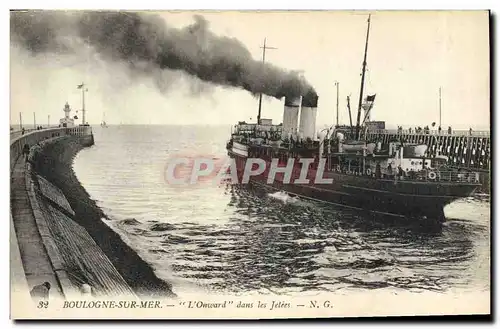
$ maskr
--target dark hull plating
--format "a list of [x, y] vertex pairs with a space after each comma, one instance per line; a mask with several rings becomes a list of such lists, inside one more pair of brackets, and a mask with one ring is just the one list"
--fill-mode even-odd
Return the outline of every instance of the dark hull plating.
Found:
[[[479, 184], [466, 183], [430, 182], [420, 181], [385, 179], [377, 179], [365, 176], [358, 176], [326, 171], [322, 177], [334, 180], [331, 184], [293, 184], [294, 178], [298, 178], [299, 169], [294, 173], [289, 183], [283, 183], [283, 174], [277, 174], [272, 182], [268, 183], [268, 169], [260, 175], [250, 177], [250, 183], [261, 185], [274, 189], [283, 191], [303, 197], [331, 203], [339, 206], [367, 211], [376, 214], [422, 220], [441, 222], [445, 220], [443, 207], [455, 200], [466, 197], [472, 194]], [[229, 155], [235, 160], [240, 182], [247, 158], [229, 151]], [[313, 182], [316, 175], [316, 169], [309, 169], [307, 177]], [[267, 169], [271, 164], [267, 162]]]

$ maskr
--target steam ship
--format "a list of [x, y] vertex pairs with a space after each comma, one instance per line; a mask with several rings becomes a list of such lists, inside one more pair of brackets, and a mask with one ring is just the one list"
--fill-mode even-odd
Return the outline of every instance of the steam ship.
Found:
[[[262, 173], [249, 177], [249, 183], [287, 192], [292, 195], [321, 201], [344, 207], [357, 209], [377, 214], [415, 220], [427, 220], [440, 223], [445, 220], [444, 207], [455, 200], [469, 196], [480, 186], [478, 173], [453, 169], [447, 166], [447, 156], [427, 156], [427, 145], [407, 144], [397, 140], [384, 144], [380, 141], [366, 139], [366, 133], [370, 126], [370, 122], [365, 122], [374, 103], [375, 95], [363, 97], [363, 93], [370, 26], [369, 16], [366, 38], [359, 102], [356, 125], [344, 126], [335, 125], [316, 134], [316, 117], [319, 97], [312, 91], [300, 97], [285, 97], [282, 123], [274, 126], [270, 120], [260, 118], [261, 109], [259, 104], [259, 112], [256, 123], [239, 122], [232, 130], [231, 137], [226, 146], [229, 156], [235, 160], [239, 180], [243, 177], [245, 170], [253, 169], [254, 163], [249, 167], [248, 159], [260, 159], [266, 164], [265, 169]], [[271, 169], [273, 164], [279, 168], [291, 167], [291, 175]], [[360, 122], [362, 108], [365, 110], [365, 120]], [[329, 182], [318, 184], [317, 176]], [[348, 106], [350, 115], [349, 97]]]

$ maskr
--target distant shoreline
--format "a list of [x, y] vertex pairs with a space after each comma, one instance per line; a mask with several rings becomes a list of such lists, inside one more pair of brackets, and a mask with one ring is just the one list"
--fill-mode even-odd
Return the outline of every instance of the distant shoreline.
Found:
[[[190, 127], [223, 127], [234, 126], [237, 122], [231, 123], [209, 124], [179, 124], [143, 123], [139, 123], [135, 124], [131, 123], [106, 123], [107, 127], [130, 126], [152, 126], [157, 127], [161, 126]], [[491, 131], [490, 126], [471, 126], [463, 125], [455, 126], [451, 125], [453, 130], [466, 131], [471, 128], [475, 131]], [[414, 125], [404, 124], [400, 126], [405, 130], [409, 128], [415, 129], [414, 128], [419, 126], [423, 128], [426, 125], [420, 125], [416, 124]], [[327, 127], [331, 127], [334, 123], [321, 123], [317, 125], [317, 130]], [[396, 124], [386, 124], [386, 129], [391, 130], [396, 130], [399, 126]], [[99, 122], [97, 123], [90, 123], [90, 127], [91, 125], [94, 129], [102, 127], [100, 122]], [[10, 126], [14, 128], [14, 130], [19, 130], [19, 123], [12, 123]], [[443, 124], [442, 128], [443, 132], [447, 131], [449, 124]], [[27, 124], [22, 126], [27, 129], [31, 129], [35, 126]], [[436, 130], [439, 128], [437, 126], [433, 127], [429, 124], [427, 124], [431, 130]], [[280, 123], [273, 120], [273, 124], [278, 124]], [[340, 123], [343, 125], [349, 125], [349, 123]], [[256, 123], [252, 121], [247, 123]], [[45, 127], [43, 124], [40, 126]]]

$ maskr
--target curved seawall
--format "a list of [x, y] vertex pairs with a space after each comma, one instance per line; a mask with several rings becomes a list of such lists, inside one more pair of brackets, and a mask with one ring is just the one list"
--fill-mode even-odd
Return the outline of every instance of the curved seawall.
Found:
[[[150, 266], [146, 263], [113, 231], [102, 221], [105, 216], [78, 181], [72, 170], [72, 162], [75, 155], [84, 147], [93, 145], [93, 138], [90, 126], [41, 130], [11, 140], [11, 217], [16, 235], [11, 237], [11, 241], [17, 241], [17, 248], [11, 248], [11, 267], [21, 267], [15, 263], [20, 258], [29, 289], [46, 281], [51, 282], [51, 294], [67, 297], [77, 294], [82, 284], [88, 284], [92, 287], [94, 295], [103, 295], [173, 296], [170, 285], [157, 278]], [[25, 143], [31, 147], [27, 162], [21, 154]]]

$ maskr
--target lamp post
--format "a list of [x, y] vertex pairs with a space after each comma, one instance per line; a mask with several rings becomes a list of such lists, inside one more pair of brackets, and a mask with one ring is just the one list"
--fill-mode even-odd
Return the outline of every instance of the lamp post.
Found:
[[339, 82], [337, 81], [335, 81], [336, 89], [336, 127], [338, 127], [339, 123]]
[[439, 91], [439, 127], [443, 127], [441, 125], [442, 112], [442, 108], [441, 93], [442, 88], [440, 86]]

